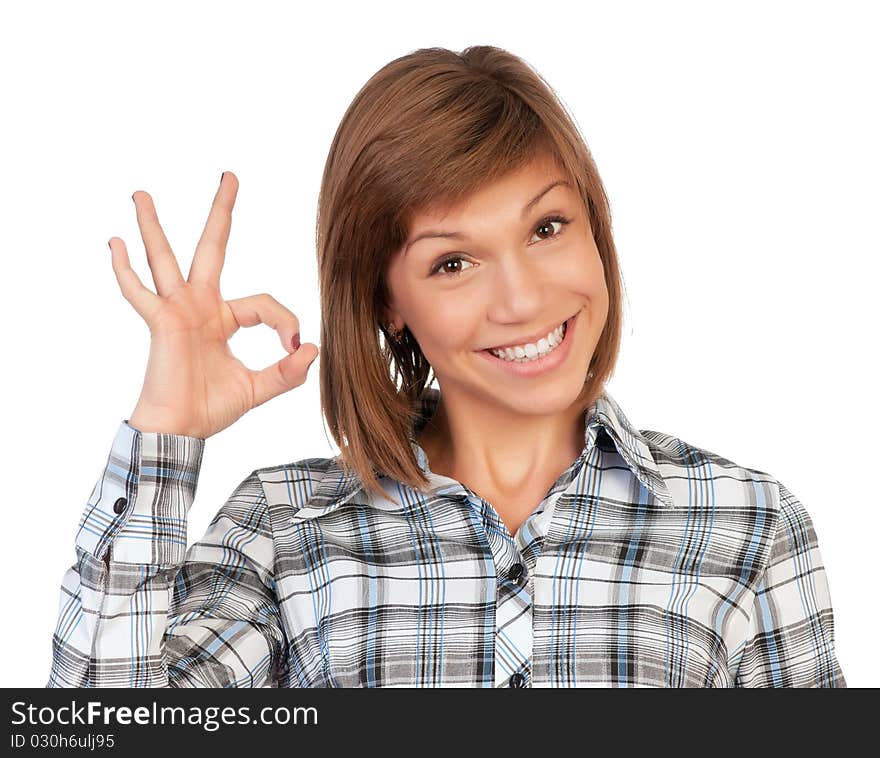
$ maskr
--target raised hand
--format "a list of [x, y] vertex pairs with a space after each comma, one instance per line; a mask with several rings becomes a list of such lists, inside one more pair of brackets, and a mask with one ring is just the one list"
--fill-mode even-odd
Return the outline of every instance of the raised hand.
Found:
[[[305, 383], [309, 366], [318, 355], [318, 346], [312, 343], [298, 344], [299, 322], [295, 314], [267, 293], [226, 301], [221, 297], [219, 282], [231, 226], [231, 217], [239, 182], [232, 172], [224, 172], [186, 280], [182, 276], [175, 257], [161, 227], [150, 195], [140, 190], [133, 194], [138, 223], [157, 293], [145, 287], [131, 267], [124, 241], [116, 236], [109, 240], [113, 269], [124, 297], [147, 323], [151, 334], [150, 353], [141, 395], [128, 423], [142, 432], [162, 432], [207, 438], [236, 422], [243, 414], [272, 398]], [[275, 329], [288, 355], [261, 371], [251, 370], [232, 354], [227, 341], [240, 328], [262, 323]]]

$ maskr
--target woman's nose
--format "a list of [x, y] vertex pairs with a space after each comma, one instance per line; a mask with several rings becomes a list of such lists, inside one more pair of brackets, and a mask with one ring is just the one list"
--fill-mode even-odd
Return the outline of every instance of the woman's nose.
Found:
[[499, 263], [496, 276], [493, 281], [492, 306], [500, 321], [519, 321], [526, 322], [534, 319], [545, 306], [543, 300], [544, 280], [540, 273], [529, 263], [525, 254], [511, 253], [502, 258]]

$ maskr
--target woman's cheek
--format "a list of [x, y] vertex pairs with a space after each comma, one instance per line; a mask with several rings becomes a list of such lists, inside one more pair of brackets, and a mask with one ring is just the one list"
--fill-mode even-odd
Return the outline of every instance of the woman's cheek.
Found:
[[449, 297], [425, 299], [415, 306], [419, 312], [418, 320], [419, 324], [420, 345], [430, 363], [432, 354], [441, 361], [443, 352], [455, 350], [470, 346], [470, 334], [468, 328], [470, 321], [468, 317], [468, 299], [461, 302], [451, 294]]

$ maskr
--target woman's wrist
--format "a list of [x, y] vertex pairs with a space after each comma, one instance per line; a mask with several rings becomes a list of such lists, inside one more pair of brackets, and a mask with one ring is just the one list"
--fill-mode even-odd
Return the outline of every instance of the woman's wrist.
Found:
[[145, 433], [158, 433], [187, 436], [201, 438], [197, 430], [192, 429], [180, 422], [164, 418], [159, 414], [135, 409], [127, 423], [138, 431]]

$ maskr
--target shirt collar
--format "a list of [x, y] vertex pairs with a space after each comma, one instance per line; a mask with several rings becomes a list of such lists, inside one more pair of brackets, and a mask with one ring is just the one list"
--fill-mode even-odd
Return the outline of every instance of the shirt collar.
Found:
[[[631, 424], [617, 403], [606, 390], [587, 408], [583, 457], [594, 447], [598, 433], [602, 430], [611, 438], [618, 452], [637, 479], [668, 509], [675, 508], [671, 493], [659, 469], [644, 435]], [[368, 496], [355, 471], [345, 470], [338, 455], [333, 458], [325, 474], [307, 503], [294, 514], [294, 520], [306, 519], [335, 510], [359, 495]], [[420, 467], [428, 476], [429, 472], [425, 451], [415, 442], [415, 436], [433, 415], [440, 398], [440, 390], [429, 386], [411, 406], [417, 414], [417, 420], [409, 440]]]
[[632, 425], [611, 395], [606, 390], [587, 410], [589, 420], [586, 425], [585, 440], [585, 450], [589, 450], [599, 429], [604, 429], [613, 441], [617, 450], [635, 476], [667, 509], [673, 509], [675, 504], [671, 493], [651, 451], [649, 443], [644, 434]]

